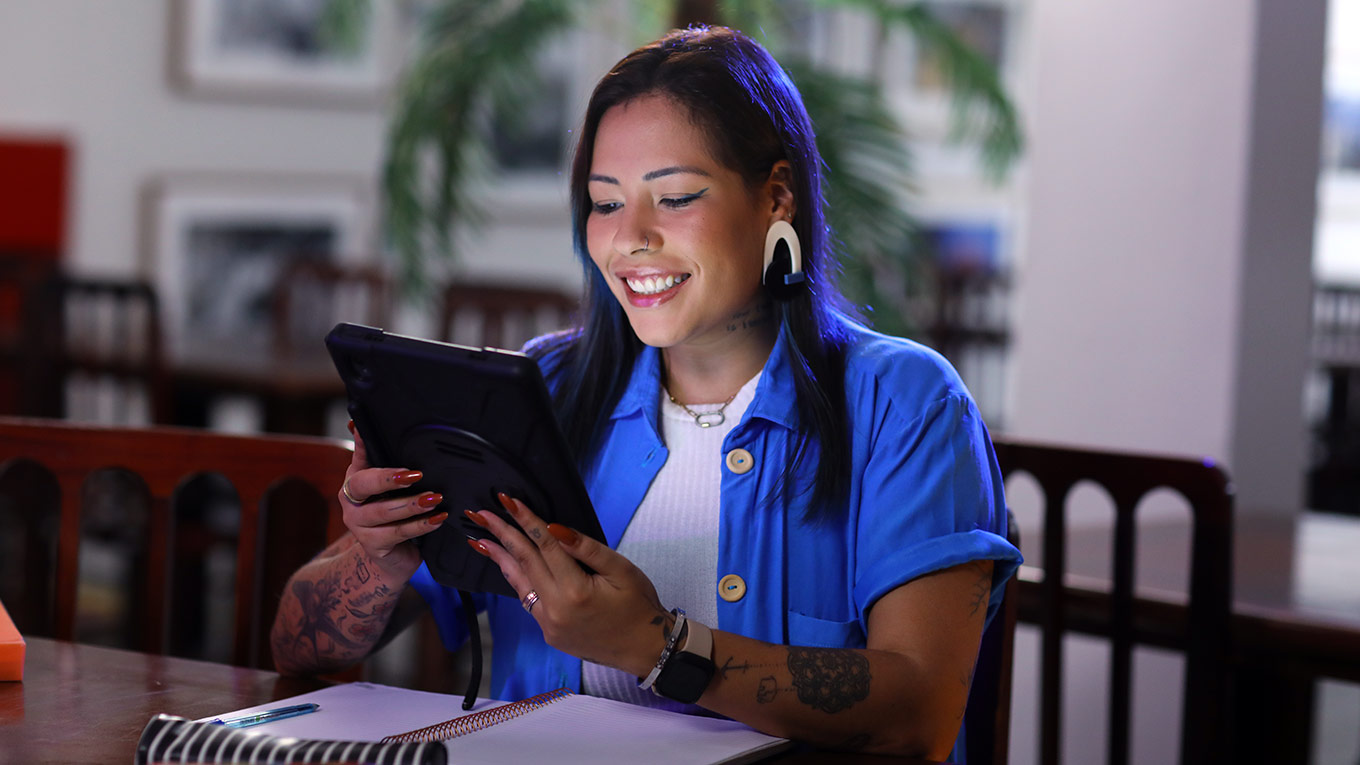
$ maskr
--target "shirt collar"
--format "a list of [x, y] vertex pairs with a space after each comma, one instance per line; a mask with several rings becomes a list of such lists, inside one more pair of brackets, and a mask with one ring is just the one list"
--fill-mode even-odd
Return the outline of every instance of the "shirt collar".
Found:
[[627, 385], [620, 397], [611, 418], [618, 419], [640, 414], [647, 419], [655, 431], [659, 432], [657, 420], [658, 415], [657, 398], [661, 386], [660, 377], [660, 353], [655, 347], [643, 345], [635, 360]]
[[[795, 388], [791, 363], [782, 342], [777, 341], [763, 368], [754, 398], [743, 416], [743, 422], [753, 417], [759, 417], [793, 430], [799, 427]], [[657, 420], [661, 384], [660, 375], [660, 353], [658, 349], [644, 345], [637, 357], [628, 382], [611, 416], [611, 420], [640, 415], [647, 419], [654, 431], [659, 432]]]
[[792, 430], [798, 430], [799, 426], [796, 392], [791, 361], [783, 343], [777, 340], [765, 365], [753, 400], [744, 416], [744, 421], [754, 417], [760, 417]]

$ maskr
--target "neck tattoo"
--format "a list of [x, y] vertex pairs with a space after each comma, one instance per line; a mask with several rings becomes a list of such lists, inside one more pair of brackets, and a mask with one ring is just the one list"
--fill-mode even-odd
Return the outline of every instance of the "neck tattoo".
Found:
[[667, 390], [667, 396], [671, 403], [680, 407], [695, 420], [697, 427], [708, 428], [723, 424], [725, 420], [725, 410], [732, 402], [737, 394], [735, 393], [726, 400], [718, 409], [704, 412], [697, 412], [679, 401]]

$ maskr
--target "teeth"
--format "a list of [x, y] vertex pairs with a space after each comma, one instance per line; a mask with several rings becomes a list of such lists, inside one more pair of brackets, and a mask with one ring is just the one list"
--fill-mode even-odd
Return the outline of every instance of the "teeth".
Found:
[[687, 279], [688, 275], [677, 277], [673, 275], [668, 275], [662, 278], [650, 277], [643, 279], [627, 279], [626, 282], [631, 290], [636, 293], [646, 295], [659, 293], [669, 289]]

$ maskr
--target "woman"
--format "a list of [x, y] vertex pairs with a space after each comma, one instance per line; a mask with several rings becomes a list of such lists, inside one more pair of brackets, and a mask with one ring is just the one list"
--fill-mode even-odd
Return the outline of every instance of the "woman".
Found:
[[[497, 564], [523, 601], [485, 597], [494, 636], [492, 696], [511, 700], [563, 686], [627, 700], [726, 715], [761, 730], [827, 746], [945, 758], [955, 746], [982, 629], [1020, 554], [1004, 540], [1004, 501], [988, 435], [964, 386], [944, 360], [914, 343], [875, 334], [848, 318], [832, 285], [833, 259], [821, 208], [820, 160], [799, 94], [778, 65], [758, 44], [730, 29], [680, 30], [629, 55], [601, 80], [588, 106], [571, 177], [575, 240], [587, 275], [582, 328], [531, 343], [527, 351], [540, 362], [607, 538], [617, 551], [559, 525], [546, 525], [518, 500], [501, 500], [527, 537], [488, 511], [466, 513], [499, 540], [471, 543]], [[420, 518], [443, 499], [427, 492], [406, 500], [364, 500], [418, 482], [417, 472], [369, 467], [361, 440], [341, 491], [349, 534], [293, 576], [274, 627], [274, 656], [281, 672], [329, 671], [361, 659], [404, 619], [392, 617], [402, 592], [416, 591], [436, 614], [447, 646], [457, 647], [466, 636], [453, 593], [434, 583], [411, 540], [446, 521], [448, 512]]]

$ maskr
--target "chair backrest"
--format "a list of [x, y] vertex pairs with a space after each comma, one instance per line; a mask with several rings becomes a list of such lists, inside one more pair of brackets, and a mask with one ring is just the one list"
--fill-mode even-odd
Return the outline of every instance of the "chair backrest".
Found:
[[[1004, 587], [1001, 606], [983, 634], [967, 703], [964, 722], [967, 760], [971, 765], [1005, 765], [1008, 761], [1013, 669], [1013, 651], [1018, 612], [1017, 579], [1013, 576]], [[1021, 547], [1019, 531], [1013, 512], [1007, 511], [1007, 540], [1017, 548]]]
[[[1211, 461], [1060, 447], [996, 438], [993, 442], [1003, 474], [1026, 473], [1034, 478], [1043, 494], [1043, 580], [1039, 583], [1020, 581], [1020, 620], [1037, 622], [1042, 629], [1040, 761], [1046, 765], [1060, 760], [1062, 692], [1062, 640], [1066, 631], [1077, 629], [1110, 638], [1109, 725], [1108, 762], [1126, 764], [1130, 755], [1130, 724], [1132, 648], [1144, 633], [1134, 625], [1144, 609], [1134, 593], [1135, 512], [1144, 496], [1161, 487], [1180, 493], [1191, 508], [1190, 568], [1187, 617], [1169, 646], [1185, 651], [1181, 744], [1181, 763], [1215, 762], [1229, 733], [1227, 689], [1232, 591], [1232, 490], [1227, 473]], [[1092, 482], [1107, 491], [1116, 508], [1112, 558], [1112, 588], [1108, 595], [1079, 590], [1068, 582], [1066, 564], [1067, 498], [1078, 482]], [[1085, 614], [1079, 625], [1070, 606], [1075, 598], [1088, 595], [1105, 602], [1098, 615]], [[1038, 603], [1032, 612], [1025, 605]]]
[[1324, 511], [1354, 513], [1357, 508], [1356, 496], [1360, 494], [1360, 407], [1355, 406], [1360, 390], [1360, 288], [1352, 286], [1319, 285], [1314, 288], [1311, 338], [1313, 374], [1326, 381], [1327, 391], [1325, 409], [1312, 416], [1312, 462], [1308, 472], [1307, 507]]
[[1321, 365], [1340, 364], [1360, 366], [1360, 287], [1319, 286], [1314, 289], [1312, 341], [1314, 359]]
[[23, 413], [25, 404], [26, 378], [33, 366], [33, 360], [28, 357], [33, 346], [26, 338], [28, 328], [26, 318], [31, 310], [31, 301], [35, 299], [38, 286], [54, 270], [53, 262], [40, 256], [30, 256], [24, 253], [0, 252], [0, 414], [14, 415]]
[[286, 355], [299, 353], [325, 355], [321, 339], [338, 322], [345, 321], [383, 327], [390, 322], [392, 314], [392, 283], [385, 271], [377, 265], [345, 263], [310, 258], [292, 260], [281, 272], [272, 294], [272, 343], [275, 354]]
[[578, 298], [564, 292], [546, 288], [517, 287], [471, 282], [454, 282], [443, 289], [439, 329], [441, 340], [468, 345], [492, 347], [516, 350], [533, 337], [570, 326], [578, 307]]
[[42, 281], [25, 307], [24, 342], [28, 344], [27, 358], [31, 365], [26, 375], [24, 414], [121, 424], [167, 423], [170, 419], [169, 387], [163, 358], [160, 304], [154, 287], [141, 279], [95, 278], [56, 273]]
[[[143, 651], [216, 659], [240, 665], [273, 668], [267, 637], [286, 577], [344, 531], [336, 491], [352, 453], [346, 442], [304, 437], [230, 435], [183, 429], [86, 426], [43, 420], [0, 418], [0, 556], [0, 597], [24, 634], [117, 645]], [[232, 636], [219, 655], [201, 655], [196, 648], [217, 634]], [[121, 617], [108, 620], [106, 610], [123, 605]], [[97, 631], [111, 624], [109, 635]]]

